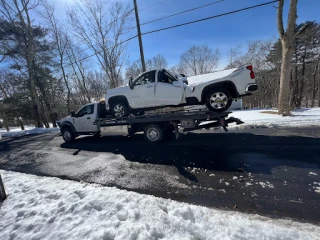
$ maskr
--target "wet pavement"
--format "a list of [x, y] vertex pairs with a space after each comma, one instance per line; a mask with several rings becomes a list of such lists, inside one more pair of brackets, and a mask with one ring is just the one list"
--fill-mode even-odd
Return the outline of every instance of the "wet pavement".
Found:
[[320, 223], [320, 128], [264, 128], [260, 129], [232, 130], [227, 133], [217, 130], [205, 130], [185, 134], [177, 141], [172, 140], [159, 144], [148, 144], [140, 133], [130, 138], [123, 136], [111, 136], [98, 138], [90, 137], [83, 137], [70, 144], [64, 143], [60, 135], [53, 133], [23, 137], [15, 139], [4, 138], [0, 142], [0, 168], [10, 170], [46, 176], [55, 176], [67, 179], [87, 181], [153, 195], [204, 206], [242, 212], [253, 213], [279, 218], [291, 218], [301, 221]]

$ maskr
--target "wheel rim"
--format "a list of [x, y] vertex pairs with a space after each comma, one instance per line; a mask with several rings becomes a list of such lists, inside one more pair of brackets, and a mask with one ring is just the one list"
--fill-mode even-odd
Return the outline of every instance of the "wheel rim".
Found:
[[155, 141], [159, 139], [159, 137], [160, 133], [159, 133], [158, 129], [154, 128], [149, 128], [147, 132], [147, 133], [148, 138], [152, 141]]
[[114, 115], [119, 118], [124, 116], [125, 111], [124, 107], [120, 104], [117, 104], [115, 105], [113, 111], [114, 109]]
[[69, 131], [65, 131], [63, 135], [63, 136], [66, 141], [70, 141], [71, 139], [71, 135]]
[[228, 98], [226, 94], [222, 92], [216, 92], [212, 94], [210, 98], [210, 105], [215, 109], [220, 109], [225, 108], [228, 102]]

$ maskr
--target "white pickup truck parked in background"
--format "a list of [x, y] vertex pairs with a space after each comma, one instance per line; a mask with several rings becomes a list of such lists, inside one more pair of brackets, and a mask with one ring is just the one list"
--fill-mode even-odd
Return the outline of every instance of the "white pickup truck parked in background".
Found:
[[251, 65], [238, 68], [190, 77], [188, 77], [189, 86], [180, 81], [165, 69], [152, 70], [141, 74], [134, 80], [130, 79], [128, 86], [116, 88], [109, 90], [105, 96], [106, 106], [107, 110], [113, 115], [117, 117], [129, 116], [130, 112], [134, 114], [144, 109], [157, 108], [167, 106], [200, 105], [206, 105], [210, 111], [222, 112], [226, 110], [230, 107], [233, 98], [238, 98], [242, 96], [249, 95], [257, 90], [257, 85], [255, 82], [255, 76]]

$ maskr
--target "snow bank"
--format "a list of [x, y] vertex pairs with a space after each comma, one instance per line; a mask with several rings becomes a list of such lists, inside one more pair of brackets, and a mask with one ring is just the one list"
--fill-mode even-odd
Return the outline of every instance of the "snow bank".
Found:
[[265, 110], [260, 109], [258, 110], [236, 110], [232, 112], [231, 116], [238, 118], [245, 122], [244, 124], [237, 126], [230, 124], [230, 127], [234, 127], [243, 129], [244, 128], [248, 128], [263, 127], [267, 128], [276, 127], [293, 127], [320, 126], [320, 108], [306, 108], [292, 111], [293, 116], [283, 117], [276, 114], [266, 113], [262, 112], [272, 112], [276, 113], [276, 110], [269, 109]]
[[133, 239], [248, 239], [320, 239], [320, 227], [309, 224], [305, 224], [284, 220], [277, 220], [234, 212], [220, 211], [140, 194], [123, 190], [91, 184], [81, 183], [53, 178], [41, 177], [6, 171], [1, 171], [9, 198], [0, 206], [0, 225], [1, 239]]
[[26, 127], [25, 125], [25, 130], [21, 130], [21, 128], [10, 128], [10, 132], [7, 132], [6, 129], [2, 128], [0, 130], [0, 135], [3, 137], [19, 137], [27, 135], [31, 135], [50, 132], [60, 131], [60, 129], [58, 128], [52, 128], [52, 126], [49, 127], [51, 128], [35, 128], [35, 126], [33, 125], [27, 125]]

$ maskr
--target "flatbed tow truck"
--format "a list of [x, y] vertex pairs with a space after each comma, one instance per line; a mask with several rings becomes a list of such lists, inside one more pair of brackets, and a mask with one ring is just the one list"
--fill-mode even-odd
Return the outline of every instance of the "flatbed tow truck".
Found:
[[196, 130], [204, 128], [208, 129], [212, 127], [222, 127], [226, 132], [229, 123], [235, 123], [238, 125], [243, 123], [241, 120], [233, 117], [227, 117], [232, 112], [222, 112], [222, 113], [205, 110], [182, 110], [158, 113], [157, 112], [138, 116], [131, 116], [120, 118], [116, 118], [107, 114], [104, 101], [98, 103], [92, 103], [84, 105], [77, 113], [71, 112], [71, 116], [62, 119], [58, 124], [60, 128], [63, 139], [67, 142], [73, 141], [77, 136], [84, 135], [93, 135], [98, 136], [107, 134], [113, 127], [121, 126], [126, 128], [126, 134], [129, 136], [139, 132], [144, 132], [144, 137], [148, 142], [155, 143], [162, 141], [174, 133], [175, 139], [179, 139], [179, 134], [181, 130], [184, 132]]

